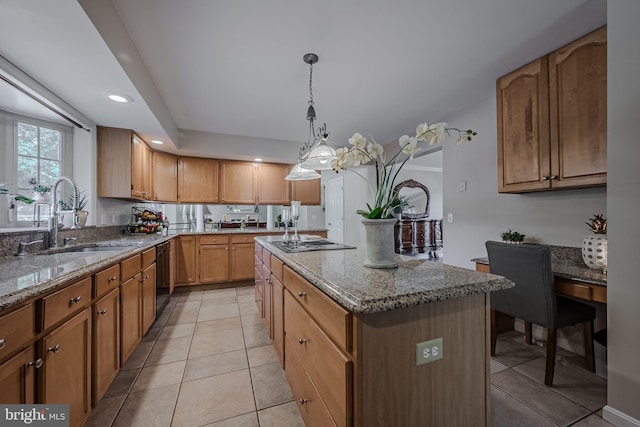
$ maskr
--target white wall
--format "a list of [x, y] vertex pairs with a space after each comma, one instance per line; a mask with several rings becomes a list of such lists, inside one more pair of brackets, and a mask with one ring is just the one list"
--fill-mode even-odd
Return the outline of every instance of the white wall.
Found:
[[[606, 213], [606, 188], [599, 188], [553, 191], [525, 194], [498, 194], [496, 107], [495, 97], [464, 110], [446, 120], [452, 126], [475, 129], [479, 134], [473, 141], [457, 145], [452, 140], [444, 144], [444, 184], [444, 216], [451, 212], [454, 216], [454, 223], [444, 222], [444, 261], [449, 264], [470, 268], [475, 268], [470, 259], [487, 254], [484, 246], [485, 240], [500, 240], [500, 232], [509, 228], [527, 235], [525, 241], [577, 247], [581, 246], [583, 238], [588, 232], [584, 222], [595, 213]], [[458, 191], [458, 182], [467, 180], [467, 192]]]
[[640, 169], [638, 165], [640, 150], [637, 131], [640, 114], [640, 92], [637, 81], [640, 70], [640, 28], [637, 23], [640, 12], [640, 3], [636, 0], [617, 0], [608, 2], [608, 196], [607, 205], [609, 229], [608, 234], [609, 266], [607, 295], [608, 301], [608, 405], [603, 412], [604, 418], [621, 426], [640, 426], [640, 358], [640, 309], [640, 282], [638, 278], [638, 242], [640, 238], [638, 223], [638, 213], [640, 209]]

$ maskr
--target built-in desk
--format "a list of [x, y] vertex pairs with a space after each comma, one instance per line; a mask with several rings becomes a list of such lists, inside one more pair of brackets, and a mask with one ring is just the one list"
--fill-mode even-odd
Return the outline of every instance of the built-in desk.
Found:
[[[552, 269], [554, 276], [555, 294], [584, 300], [602, 303], [607, 303], [606, 274], [600, 271], [591, 269], [580, 263], [576, 256], [576, 252], [579, 248], [552, 247]], [[498, 333], [506, 332], [514, 329], [514, 317], [502, 313], [497, 313], [497, 325]], [[481, 257], [470, 260], [476, 264], [476, 270], [482, 272], [490, 272], [488, 257]]]
[[[599, 284], [587, 282], [582, 280], [578, 277], [567, 279], [565, 273], [561, 275], [554, 270], [554, 282], [556, 294], [595, 302], [606, 303], [607, 301], [606, 275], [602, 273], [596, 272], [604, 277], [605, 284]], [[490, 269], [487, 258], [476, 258], [472, 260], [476, 263], [476, 270], [489, 273]]]

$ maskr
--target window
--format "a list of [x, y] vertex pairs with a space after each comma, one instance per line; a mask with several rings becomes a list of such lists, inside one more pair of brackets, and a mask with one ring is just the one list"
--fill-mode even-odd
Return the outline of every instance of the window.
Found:
[[[71, 127], [56, 123], [19, 115], [6, 111], [0, 110], [0, 154], [6, 155], [4, 163], [5, 170], [0, 172], [0, 184], [7, 194], [26, 196], [31, 199], [39, 199], [30, 180], [35, 179], [39, 185], [49, 187], [61, 176], [71, 175], [72, 151], [72, 141], [73, 131]], [[9, 209], [0, 221], [0, 227], [31, 226], [36, 218], [35, 213], [39, 212], [39, 218], [45, 226], [49, 215], [51, 191], [42, 199], [30, 204], [18, 200], [12, 204], [9, 198], [2, 205]], [[4, 135], [7, 141], [2, 141]]]
[[[41, 187], [51, 187], [56, 180], [61, 176], [61, 158], [63, 131], [18, 120], [17, 125], [17, 162], [16, 166], [17, 188], [19, 193], [26, 194], [32, 193], [37, 202], [49, 202], [49, 200], [41, 200], [36, 197], [37, 193], [33, 190], [33, 180], [35, 179]], [[34, 216], [34, 209], [41, 209], [40, 216], [43, 220], [48, 218], [48, 208], [44, 206], [31, 205], [19, 203], [17, 212], [19, 221], [27, 221]], [[51, 196], [50, 192], [44, 193], [47, 197]]]

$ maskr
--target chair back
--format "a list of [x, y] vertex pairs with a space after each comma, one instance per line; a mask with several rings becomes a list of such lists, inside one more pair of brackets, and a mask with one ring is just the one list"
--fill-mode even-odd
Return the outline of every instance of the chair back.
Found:
[[557, 321], [557, 303], [554, 288], [554, 279], [551, 267], [551, 252], [549, 246], [528, 244], [521, 245], [487, 241], [486, 246], [489, 259], [491, 273], [503, 276], [515, 282], [515, 287], [497, 292], [491, 294], [491, 308], [496, 310], [547, 328], [555, 328]]

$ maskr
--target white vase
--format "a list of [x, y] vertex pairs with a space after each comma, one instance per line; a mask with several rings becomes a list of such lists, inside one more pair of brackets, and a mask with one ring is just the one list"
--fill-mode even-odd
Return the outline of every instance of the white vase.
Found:
[[87, 211], [79, 210], [78, 212], [77, 210], [79, 220], [79, 224], [78, 224], [81, 228], [85, 227], [87, 220], [88, 213]]
[[394, 229], [397, 219], [363, 219], [362, 222], [365, 226], [366, 238], [366, 248], [367, 256], [364, 263], [364, 267], [377, 268], [396, 268], [398, 265], [394, 248]]
[[582, 256], [585, 263], [589, 268], [607, 271], [607, 255], [608, 251], [607, 242], [607, 234], [593, 234], [585, 237], [583, 241], [582, 252]]

